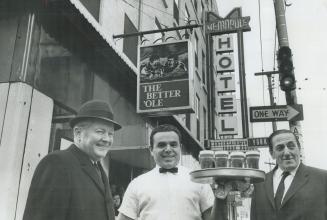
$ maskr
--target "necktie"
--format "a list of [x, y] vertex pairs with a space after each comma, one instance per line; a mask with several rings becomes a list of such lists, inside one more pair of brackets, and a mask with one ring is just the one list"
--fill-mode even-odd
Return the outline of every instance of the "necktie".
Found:
[[280, 182], [277, 189], [275, 196], [275, 205], [277, 210], [279, 210], [281, 205], [282, 200], [284, 193], [285, 187], [284, 182], [286, 178], [290, 173], [288, 172], [283, 172], [281, 181]]
[[167, 173], [168, 172], [173, 173], [177, 173], [178, 172], [178, 168], [176, 167], [168, 169], [164, 168], [159, 168], [159, 173]]
[[115, 213], [114, 211], [113, 200], [111, 192], [109, 185], [109, 182], [107, 181], [107, 177], [100, 162], [98, 161], [93, 164], [95, 167], [99, 176], [100, 176], [101, 183], [103, 183], [105, 190], [105, 200], [107, 208], [107, 212], [110, 220], [111, 220], [115, 219], [114, 214]]
[[102, 174], [100, 168], [101, 164], [98, 164], [101, 162], [94, 162], [93, 165], [97, 173], [97, 174], [101, 181], [101, 183], [104, 183], [103, 180]]

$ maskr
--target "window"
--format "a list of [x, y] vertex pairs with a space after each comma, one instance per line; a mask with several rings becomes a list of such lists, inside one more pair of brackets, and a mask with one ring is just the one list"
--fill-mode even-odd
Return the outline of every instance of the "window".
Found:
[[202, 81], [205, 86], [206, 84], [206, 56], [203, 50], [202, 53]]
[[[90, 68], [84, 60], [80, 58], [80, 54], [78, 52], [72, 53], [71, 49], [73, 45], [71, 42], [80, 42], [72, 32], [68, 31], [68, 27], [60, 27], [50, 34], [43, 28], [41, 27], [40, 36], [35, 38], [39, 40], [36, 45], [38, 50], [35, 59], [35, 70], [36, 68], [34, 86], [40, 91], [58, 102], [71, 109], [76, 109], [84, 102], [93, 96], [93, 83], [95, 71]], [[62, 39], [65, 43], [63, 47], [56, 39], [56, 36], [61, 33], [65, 33]]]
[[[133, 63], [135, 65], [137, 65], [137, 53], [138, 41], [138, 37], [136, 36], [134, 37], [130, 37], [124, 38], [123, 43], [123, 51], [127, 56]], [[125, 13], [124, 24], [124, 33], [130, 33], [137, 32], [137, 29], [127, 15]]]
[[204, 124], [203, 129], [203, 134], [205, 140], [207, 137], [207, 111], [205, 107], [203, 107], [203, 120]]
[[197, 54], [198, 48], [198, 38], [196, 32], [195, 35], [195, 49], [194, 47], [195, 55], [194, 53], [195, 57], [195, 67], [198, 67], [198, 52]]
[[196, 119], [199, 119], [200, 114], [199, 109], [200, 108], [199, 105], [200, 99], [198, 95], [199, 94], [196, 94], [195, 103], [195, 113]]
[[195, 108], [196, 122], [196, 136], [199, 141], [200, 139], [200, 99], [198, 95], [196, 94], [195, 104]]
[[[156, 33], [154, 35], [154, 43], [158, 43], [163, 42], [164, 36], [164, 32], [160, 33], [160, 32]], [[161, 24], [157, 18], [156, 16], [155, 19], [155, 23], [157, 27], [158, 31], [160, 29], [162, 29]]]
[[[15, 60], [13, 55], [19, 41], [15, 38], [20, 37], [20, 35], [16, 33], [19, 26], [20, 22], [16, 22], [16, 16], [13, 16], [13, 9], [14, 5], [12, 4], [17, 4], [17, 2], [7, 0], [9, 1], [0, 1], [0, 31], [1, 35], [0, 40], [0, 62], [1, 66], [0, 77], [0, 82], [8, 82], [11, 80], [16, 80], [20, 77], [20, 73], [15, 74], [16, 71], [11, 70], [17, 61], [19, 60]], [[23, 47], [23, 45], [22, 45], [18, 47]]]
[[168, 8], [168, 4], [167, 4], [166, 0], [162, 0], [162, 2], [165, 8]]
[[92, 15], [98, 22], [99, 20], [99, 16], [100, 4], [100, 0], [80, 0], [80, 1], [85, 7]]
[[201, 24], [203, 24], [204, 12], [204, 5], [202, 1], [201, 2], [201, 7], [200, 16]]
[[[176, 33], [179, 39], [182, 40], [182, 37], [179, 31], [180, 30], [176, 30]], [[173, 24], [173, 25], [176, 29], [177, 25], [174, 23]]]
[[190, 22], [190, 15], [187, 7], [185, 4], [185, 8], [184, 15], [185, 22], [187, 25], [189, 20]]
[[190, 120], [190, 113], [188, 113], [184, 116], [186, 116], [186, 122], [185, 123], [187, 128], [191, 131]]
[[201, 82], [201, 78], [197, 70], [195, 70], [196, 75], [199, 81]]
[[178, 4], [178, 0], [174, 0], [173, 10], [173, 14], [175, 21], [176, 19], [177, 24], [179, 24], [179, 11]]

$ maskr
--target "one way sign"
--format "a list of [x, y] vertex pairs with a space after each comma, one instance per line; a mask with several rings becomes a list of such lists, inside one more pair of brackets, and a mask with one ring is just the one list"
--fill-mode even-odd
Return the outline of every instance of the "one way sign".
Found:
[[303, 120], [303, 106], [301, 105], [280, 105], [278, 106], [260, 106], [250, 107], [250, 121], [253, 122], [260, 122], [279, 121], [298, 121]]

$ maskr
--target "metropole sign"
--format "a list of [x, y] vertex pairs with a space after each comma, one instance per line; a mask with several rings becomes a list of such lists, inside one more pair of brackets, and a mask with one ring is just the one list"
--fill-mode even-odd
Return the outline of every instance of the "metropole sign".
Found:
[[303, 120], [303, 106], [301, 105], [278, 105], [280, 106], [275, 105], [277, 106], [260, 106], [250, 107], [250, 122], [262, 122], [281, 121], [298, 121]]
[[223, 34], [235, 32], [240, 30], [245, 31], [250, 31], [251, 29], [249, 25], [250, 18], [248, 15], [247, 17], [229, 18], [224, 18], [218, 19], [215, 21], [209, 22], [205, 25], [205, 29], [206, 33], [225, 33]]

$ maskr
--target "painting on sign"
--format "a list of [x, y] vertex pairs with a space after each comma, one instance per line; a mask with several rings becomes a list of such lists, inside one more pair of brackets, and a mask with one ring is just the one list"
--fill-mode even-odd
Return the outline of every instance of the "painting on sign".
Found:
[[184, 43], [163, 44], [144, 47], [140, 47], [140, 83], [146, 82], [163, 81], [179, 79], [188, 79], [188, 51], [187, 42], [183, 42]]
[[194, 112], [193, 108], [194, 98], [193, 92], [192, 77], [193, 68], [191, 43], [187, 40], [143, 46], [139, 46], [139, 57], [138, 68], [139, 72], [138, 76], [137, 95], [137, 113], [150, 113], [155, 115], [172, 114], [178, 113], [178, 114]]

